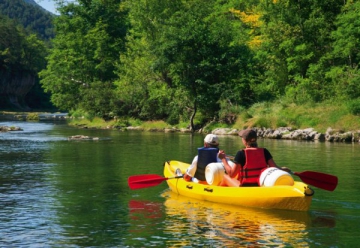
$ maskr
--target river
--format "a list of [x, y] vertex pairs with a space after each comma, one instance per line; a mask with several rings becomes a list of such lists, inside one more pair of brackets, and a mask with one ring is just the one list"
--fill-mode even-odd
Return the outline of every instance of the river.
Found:
[[[360, 227], [360, 177], [358, 167], [360, 159], [360, 144], [260, 139], [258, 144], [268, 148], [278, 164], [299, 172], [309, 170], [322, 172], [338, 176], [339, 183], [335, 191], [331, 192], [316, 188], [312, 204], [308, 212], [257, 209], [236, 207], [193, 200], [170, 193], [165, 182], [157, 186], [138, 190], [129, 190], [126, 179], [133, 174], [162, 174], [164, 161], [170, 160], [191, 161], [196, 152], [196, 148], [202, 146], [204, 135], [173, 133], [84, 129], [73, 128], [60, 121], [49, 121], [33, 122], [0, 120], [0, 126], [20, 126], [24, 131], [0, 133], [0, 247], [271, 247], [357, 247]], [[221, 148], [233, 156], [242, 145], [239, 137], [229, 136], [220, 136]], [[77, 141], [67, 139], [74, 135], [87, 135], [100, 139]]]

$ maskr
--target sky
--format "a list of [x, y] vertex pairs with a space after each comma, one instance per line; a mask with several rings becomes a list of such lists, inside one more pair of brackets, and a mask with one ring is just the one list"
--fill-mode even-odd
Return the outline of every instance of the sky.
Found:
[[35, 0], [37, 3], [38, 4], [41, 6], [45, 9], [55, 14], [56, 13], [55, 4], [52, 0]]

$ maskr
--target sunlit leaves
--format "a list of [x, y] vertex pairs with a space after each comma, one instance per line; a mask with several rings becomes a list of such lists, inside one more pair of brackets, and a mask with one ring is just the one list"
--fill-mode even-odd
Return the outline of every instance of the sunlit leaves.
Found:
[[60, 15], [55, 20], [56, 36], [53, 42], [53, 47], [50, 52], [47, 69], [41, 72], [43, 86], [45, 90], [52, 93], [52, 101], [58, 108], [72, 110], [80, 107], [84, 110], [100, 116], [106, 118], [106, 112], [110, 112], [110, 106], [114, 107], [113, 103], [112, 94], [107, 94], [108, 101], [103, 100], [105, 94], [101, 94], [99, 82], [104, 84], [103, 89], [108, 89], [113, 90], [113, 87], [109, 87], [117, 77], [115, 70], [120, 55], [124, 48], [124, 40], [126, 33], [127, 26], [126, 22], [126, 11], [121, 7], [121, 0], [112, 0], [104, 1], [98, 0], [86, 1], [82, 0], [75, 3], [71, 3], [67, 4], [62, 1], [58, 1]]

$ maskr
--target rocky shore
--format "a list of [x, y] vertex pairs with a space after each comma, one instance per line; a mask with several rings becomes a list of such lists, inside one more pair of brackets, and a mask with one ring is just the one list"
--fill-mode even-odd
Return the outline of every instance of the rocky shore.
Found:
[[[310, 141], [316, 141], [339, 142], [360, 142], [360, 130], [356, 131], [349, 131], [335, 130], [331, 128], [328, 128], [325, 133], [320, 133], [316, 131], [312, 128], [302, 129], [296, 129], [294, 130], [290, 127], [281, 127], [276, 129], [264, 128], [252, 128], [257, 131], [258, 137], [273, 139], [303, 140]], [[219, 128], [212, 131], [213, 134], [222, 135], [238, 135], [239, 130], [235, 129]]]
[[[320, 133], [312, 128], [300, 129], [293, 129], [290, 127], [281, 127], [276, 129], [264, 128], [253, 128], [257, 133], [259, 138], [279, 139], [296, 140], [313, 141], [336, 142], [356, 143], [360, 143], [360, 130], [354, 131], [345, 131], [328, 128], [325, 133]], [[156, 129], [156, 128], [144, 130], [143, 128], [139, 127], [126, 127], [119, 130], [135, 130], [139, 131], [162, 132], [173, 132], [190, 133], [191, 130], [184, 128], [180, 129], [174, 128]], [[240, 130], [236, 129], [228, 128], [215, 128], [211, 133], [219, 135], [237, 135]], [[22, 129], [18, 127], [14, 127], [0, 126], [0, 132], [17, 131], [22, 131]], [[89, 137], [80, 135], [75, 135], [77, 136], [69, 137], [69, 140], [78, 140], [89, 139]], [[200, 130], [198, 131], [201, 133], [204, 131]], [[111, 127], [107, 127], [107, 129], [111, 129]]]
[[[310, 141], [316, 141], [339, 142], [360, 142], [360, 130], [354, 131], [345, 131], [328, 128], [325, 133], [320, 133], [312, 128], [302, 129], [293, 129], [290, 127], [281, 127], [276, 129], [264, 128], [253, 128], [257, 133], [258, 137], [264, 138], [275, 139], [299, 140]], [[219, 135], [237, 135], [240, 130], [236, 129], [226, 128], [215, 128], [211, 133]], [[191, 132], [187, 129], [177, 129], [173, 128], [171, 129], [165, 129], [165, 132]], [[132, 130], [137, 128], [128, 128]]]

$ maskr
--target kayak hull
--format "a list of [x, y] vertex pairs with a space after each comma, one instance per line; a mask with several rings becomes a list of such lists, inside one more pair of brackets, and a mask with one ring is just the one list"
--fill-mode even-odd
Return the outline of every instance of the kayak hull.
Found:
[[180, 195], [196, 199], [201, 200], [219, 203], [249, 207], [272, 209], [282, 209], [300, 211], [308, 211], [311, 204], [313, 192], [308, 186], [302, 182], [295, 181], [293, 186], [282, 186], [260, 187], [232, 187], [216, 186], [192, 182], [188, 182], [181, 178], [171, 178], [176, 176], [174, 171], [179, 168], [183, 174], [189, 165], [189, 164], [178, 161], [167, 161], [164, 166], [164, 176], [169, 179], [166, 181], [171, 191]]

